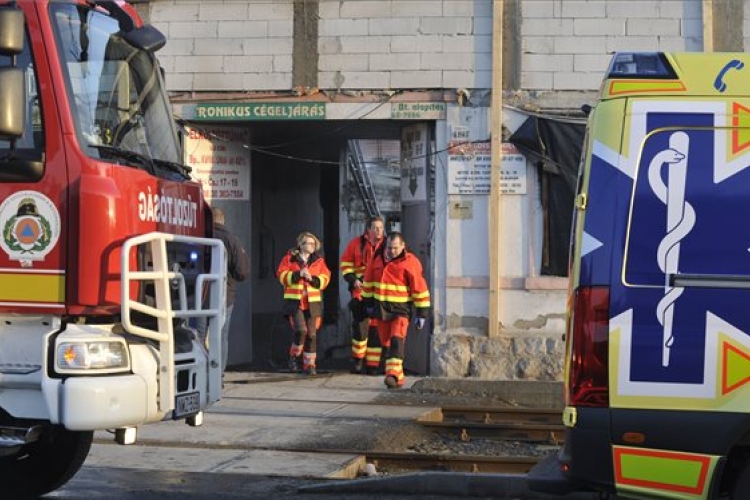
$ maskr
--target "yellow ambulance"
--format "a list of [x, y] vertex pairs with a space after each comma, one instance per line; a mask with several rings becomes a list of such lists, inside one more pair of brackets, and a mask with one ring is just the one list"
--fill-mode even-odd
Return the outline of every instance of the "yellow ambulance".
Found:
[[600, 100], [590, 112], [578, 184], [571, 249], [570, 290], [566, 342], [564, 423], [567, 429], [563, 450], [540, 463], [527, 476], [531, 490], [559, 494], [581, 491], [596, 491], [619, 498], [658, 499], [717, 499], [750, 500], [750, 53], [616, 53], [600, 90]]

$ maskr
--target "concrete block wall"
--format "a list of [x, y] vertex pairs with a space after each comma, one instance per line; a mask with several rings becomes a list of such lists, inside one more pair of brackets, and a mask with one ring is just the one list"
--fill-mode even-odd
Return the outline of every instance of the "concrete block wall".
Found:
[[[491, 86], [492, 0], [320, 0], [318, 7], [318, 87], [329, 89], [388, 89], [487, 88]], [[293, 88], [294, 4], [292, 0], [255, 0], [230, 2], [221, 0], [154, 0], [149, 3], [144, 16], [168, 37], [168, 45], [158, 53], [167, 74], [167, 88], [171, 91], [243, 91], [288, 90]]]
[[177, 0], [149, 2], [148, 20], [167, 36], [168, 44], [157, 54], [167, 74], [167, 88], [171, 91], [240, 91], [283, 90], [292, 88], [293, 5], [291, 1], [256, 0], [240, 2]]
[[[317, 84], [319, 88], [356, 90], [395, 89], [491, 88], [492, 66], [492, 0], [318, 0], [317, 6]], [[519, 89], [530, 91], [596, 91], [613, 51], [695, 51], [703, 49], [702, 0], [516, 0], [518, 19], [505, 21], [520, 26], [518, 40], [505, 40], [505, 44], [517, 44], [520, 64], [503, 70], [516, 71]], [[158, 54], [168, 74], [168, 89], [174, 91], [244, 91], [289, 90], [293, 87], [294, 0], [203, 1], [187, 0], [153, 0], [147, 3], [147, 18], [168, 36], [168, 45]], [[744, 9], [744, 34], [750, 33], [750, 9]], [[750, 49], [750, 36], [743, 35], [744, 48]]]
[[655, 0], [546, 0], [521, 0], [521, 88], [525, 90], [560, 91], [597, 90], [614, 51], [691, 51], [702, 50], [702, 23], [701, 0], [667, 1]]
[[406, 88], [410, 89], [469, 88], [489, 88], [491, 84], [492, 41], [491, 30], [492, 0], [321, 0], [319, 10], [319, 54], [320, 60], [319, 87], [331, 89], [363, 89]]

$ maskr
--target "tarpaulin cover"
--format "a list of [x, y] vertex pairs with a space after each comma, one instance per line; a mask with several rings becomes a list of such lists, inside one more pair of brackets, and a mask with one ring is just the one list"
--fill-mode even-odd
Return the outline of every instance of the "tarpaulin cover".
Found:
[[540, 193], [544, 224], [541, 275], [568, 276], [569, 247], [578, 169], [580, 160], [585, 131], [585, 124], [534, 116], [530, 116], [516, 132], [509, 139], [539, 171]]

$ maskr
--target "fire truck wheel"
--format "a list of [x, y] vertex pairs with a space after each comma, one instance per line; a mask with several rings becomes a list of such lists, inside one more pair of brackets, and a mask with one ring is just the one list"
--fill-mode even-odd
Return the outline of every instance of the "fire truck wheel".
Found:
[[93, 432], [73, 432], [57, 426], [48, 429], [37, 442], [28, 445], [17, 455], [0, 458], [0, 482], [3, 486], [2, 498], [12, 500], [36, 498], [60, 487], [72, 478], [84, 463], [93, 441]]

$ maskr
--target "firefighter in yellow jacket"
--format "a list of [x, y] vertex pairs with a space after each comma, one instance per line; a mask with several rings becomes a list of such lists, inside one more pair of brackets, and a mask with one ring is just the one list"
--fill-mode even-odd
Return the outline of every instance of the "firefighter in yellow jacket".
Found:
[[310, 376], [316, 374], [316, 334], [321, 325], [323, 309], [322, 292], [330, 282], [331, 274], [320, 252], [320, 241], [311, 232], [302, 232], [297, 238], [297, 246], [289, 250], [280, 262], [276, 275], [284, 288], [284, 304], [281, 312], [288, 320], [294, 336], [289, 352], [289, 369], [293, 372], [299, 372], [299, 360], [302, 356], [302, 371]]
[[384, 382], [389, 389], [403, 386], [405, 379], [403, 371], [406, 336], [411, 317], [417, 329], [422, 329], [428, 316], [430, 305], [430, 294], [423, 272], [421, 263], [415, 255], [408, 251], [402, 234], [398, 232], [391, 232], [386, 242], [385, 252], [378, 252], [372, 262], [372, 268], [368, 276], [372, 276], [373, 295], [375, 307], [375, 315], [379, 318], [378, 330], [382, 346], [389, 346], [386, 354], [385, 377]]
[[372, 217], [367, 220], [366, 230], [363, 234], [352, 239], [349, 243], [341, 256], [340, 269], [343, 279], [347, 282], [351, 297], [349, 305], [351, 315], [352, 343], [351, 347], [352, 373], [361, 373], [366, 370], [368, 374], [376, 374], [380, 363], [382, 348], [378, 338], [377, 325], [377, 320], [369, 318], [366, 314], [364, 303], [366, 296], [364, 277], [367, 268], [377, 250], [384, 246], [384, 220], [380, 217]]

